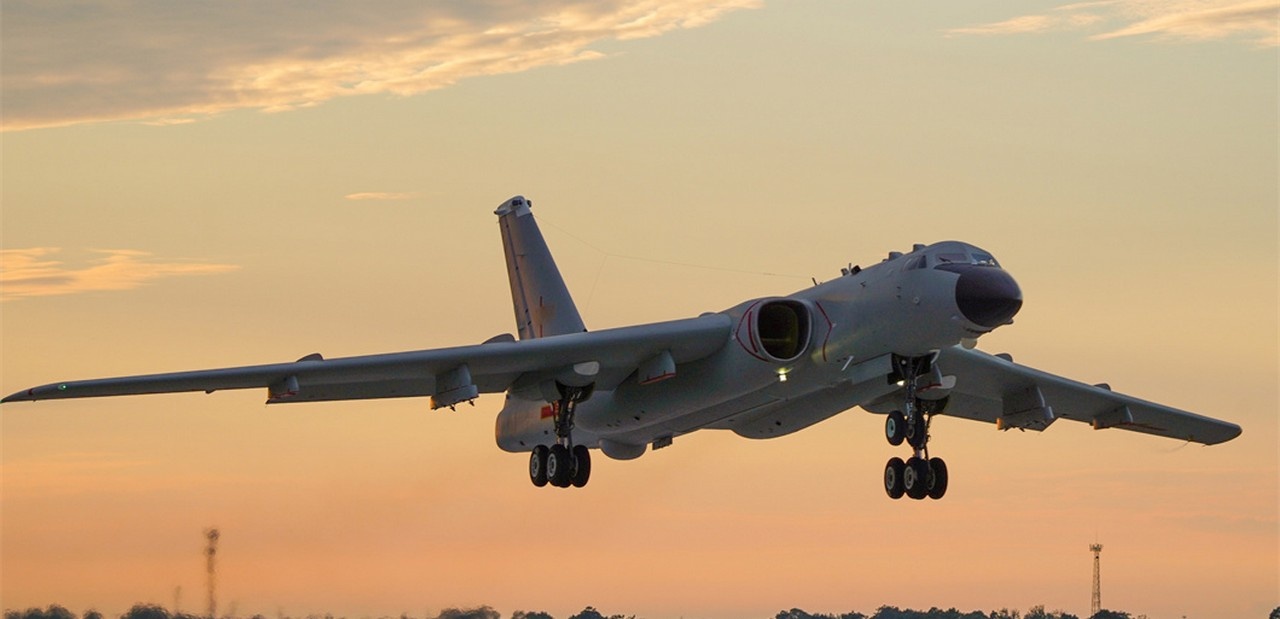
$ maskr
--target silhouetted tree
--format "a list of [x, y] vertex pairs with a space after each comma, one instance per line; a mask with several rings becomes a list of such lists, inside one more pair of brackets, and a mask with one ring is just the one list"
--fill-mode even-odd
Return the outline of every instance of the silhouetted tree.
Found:
[[881, 606], [872, 617], [872, 619], [908, 619], [908, 617], [904, 611], [892, 606]]
[[1077, 616], [1058, 610], [1046, 613], [1044, 605], [1037, 605], [1028, 610], [1026, 615], [1024, 615], [1024, 619], [1079, 619]]
[[98, 611], [94, 609], [88, 609], [82, 614], [82, 619], [103, 619], [103, 615]]
[[977, 611], [962, 612], [954, 608], [943, 610], [934, 608], [930, 610], [929, 618], [932, 619], [936, 617], [939, 619], [989, 619], [987, 614]]
[[1280, 607], [1276, 607], [1269, 615], [1269, 619], [1280, 619]]
[[1127, 612], [1102, 609], [1097, 613], [1093, 615], [1090, 619], [1132, 619], [1131, 615]]
[[511, 619], [554, 619], [554, 617], [548, 613], [537, 611], [525, 611], [517, 610], [512, 614]]
[[569, 619], [635, 619], [635, 615], [627, 616], [621, 615], [621, 614], [606, 616], [602, 614], [593, 607], [589, 606], [576, 615], [572, 615]]
[[36, 607], [29, 608], [24, 611], [17, 611], [7, 610], [4, 614], [4, 619], [77, 619], [76, 616], [64, 607], [55, 604], [43, 609]]
[[851, 612], [838, 615], [826, 614], [811, 614], [803, 610], [796, 608], [788, 610], [779, 611], [774, 619], [868, 619], [866, 615], [856, 612]]
[[470, 609], [456, 609], [452, 608], [442, 610], [436, 619], [501, 619], [500, 613], [489, 606], [481, 606], [481, 607]]
[[990, 619], [1020, 619], [1020, 614], [1018, 610], [1003, 609], [997, 610], [999, 611], [994, 610], [989, 614]]
[[172, 619], [167, 610], [160, 606], [153, 604], [143, 604], [139, 603], [130, 608], [120, 619]]

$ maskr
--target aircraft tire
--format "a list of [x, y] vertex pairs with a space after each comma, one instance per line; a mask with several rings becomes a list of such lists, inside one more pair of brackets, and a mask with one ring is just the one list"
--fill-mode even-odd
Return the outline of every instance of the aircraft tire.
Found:
[[896, 446], [901, 445], [905, 438], [906, 424], [904, 415], [899, 411], [893, 411], [888, 414], [885, 424], [885, 434], [887, 439], [890, 444]]
[[889, 497], [896, 500], [902, 497], [905, 491], [903, 480], [905, 464], [901, 458], [893, 457], [887, 462], [884, 472], [884, 487]]
[[557, 444], [550, 447], [547, 462], [547, 475], [550, 484], [556, 487], [568, 487], [572, 468], [569, 451], [565, 446]]
[[932, 458], [927, 461], [930, 471], [927, 485], [928, 489], [927, 496], [932, 499], [941, 499], [946, 493], [948, 482], [948, 472], [945, 462], [940, 458]]
[[585, 445], [575, 445], [572, 451], [573, 473], [569, 482], [575, 487], [580, 488], [585, 486], [589, 479], [591, 470], [590, 451]]
[[548, 455], [549, 449], [543, 445], [538, 445], [532, 451], [530, 457], [529, 472], [532, 483], [538, 487], [543, 487], [548, 484], [547, 470]]
[[906, 437], [907, 443], [914, 448], [919, 449], [923, 447], [927, 439], [927, 433], [926, 424], [923, 415], [918, 414], [916, 423], [908, 430], [905, 421], [903, 425], [905, 432], [909, 432]]
[[929, 466], [928, 461], [913, 456], [906, 462], [903, 474], [903, 484], [906, 496], [917, 501], [926, 497], [928, 490], [928, 484]]

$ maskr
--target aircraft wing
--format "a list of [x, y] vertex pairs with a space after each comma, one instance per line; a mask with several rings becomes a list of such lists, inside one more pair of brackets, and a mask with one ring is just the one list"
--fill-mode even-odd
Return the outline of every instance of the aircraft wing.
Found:
[[941, 350], [937, 363], [942, 374], [956, 376], [956, 383], [950, 394], [945, 414], [994, 423], [1003, 429], [1015, 428], [1042, 430], [1058, 417], [1090, 423], [1097, 429], [1117, 428], [1211, 445], [1231, 440], [1242, 432], [1239, 426], [1111, 391], [1110, 386], [1085, 384], [1015, 363], [1010, 359], [960, 347]]
[[268, 403], [429, 396], [436, 400], [433, 405], [446, 406], [470, 399], [478, 393], [502, 392], [514, 386], [532, 388], [559, 377], [590, 378], [601, 389], [613, 389], [647, 361], [670, 358], [676, 365], [711, 356], [729, 340], [732, 320], [723, 314], [706, 314], [698, 318], [517, 341], [508, 336], [495, 338], [483, 344], [461, 347], [328, 359], [312, 354], [296, 362], [54, 383], [25, 390], [3, 398], [2, 402], [233, 389], [268, 388]]

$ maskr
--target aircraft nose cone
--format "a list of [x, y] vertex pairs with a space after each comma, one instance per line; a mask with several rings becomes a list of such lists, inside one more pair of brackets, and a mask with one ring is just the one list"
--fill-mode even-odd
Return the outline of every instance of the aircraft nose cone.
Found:
[[986, 328], [993, 329], [1010, 321], [1022, 306], [1022, 297], [1020, 289], [1012, 277], [1001, 269], [987, 266], [965, 265], [962, 269], [955, 269], [960, 275], [956, 285], [956, 303], [962, 314], [972, 323]]

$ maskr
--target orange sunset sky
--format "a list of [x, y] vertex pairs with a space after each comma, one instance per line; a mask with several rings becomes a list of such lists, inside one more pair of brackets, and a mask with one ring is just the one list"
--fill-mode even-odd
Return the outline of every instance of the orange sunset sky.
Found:
[[424, 399], [265, 407], [258, 391], [6, 404], [1, 410], [0, 601], [7, 610], [53, 603], [117, 614], [139, 601], [203, 610], [203, 528], [218, 525], [220, 609], [237, 614], [433, 615], [443, 607], [488, 604], [503, 612], [544, 609], [562, 618], [587, 606], [651, 619], [769, 617], [781, 609], [871, 612], [882, 605], [976, 609], [1045, 607], [1088, 615], [1093, 541], [1103, 542], [1103, 606], [1161, 619], [1261, 617], [1279, 604], [1277, 90], [1280, 1], [1151, 0], [907, 3], [749, 0], [476, 2], [5, 2], [0, 10], [3, 288], [0, 393], [62, 380], [473, 344], [514, 328], [494, 207], [516, 193], [529, 197], [589, 329], [679, 318], [801, 288], [918, 243], [960, 238], [993, 252], [1021, 284], [1026, 302], [1014, 325], [983, 338], [979, 348], [1046, 370], [1242, 425], [1242, 437], [1212, 448], [1062, 421], [1042, 433], [999, 432], [986, 424], [939, 417], [931, 447], [952, 470], [944, 501], [889, 501], [879, 479], [888, 456], [880, 417], [855, 409], [805, 431], [764, 443], [703, 431], [629, 463], [597, 457], [591, 485], [575, 492], [532, 488], [523, 457], [494, 446], [495, 395], [456, 411], [430, 411]]

